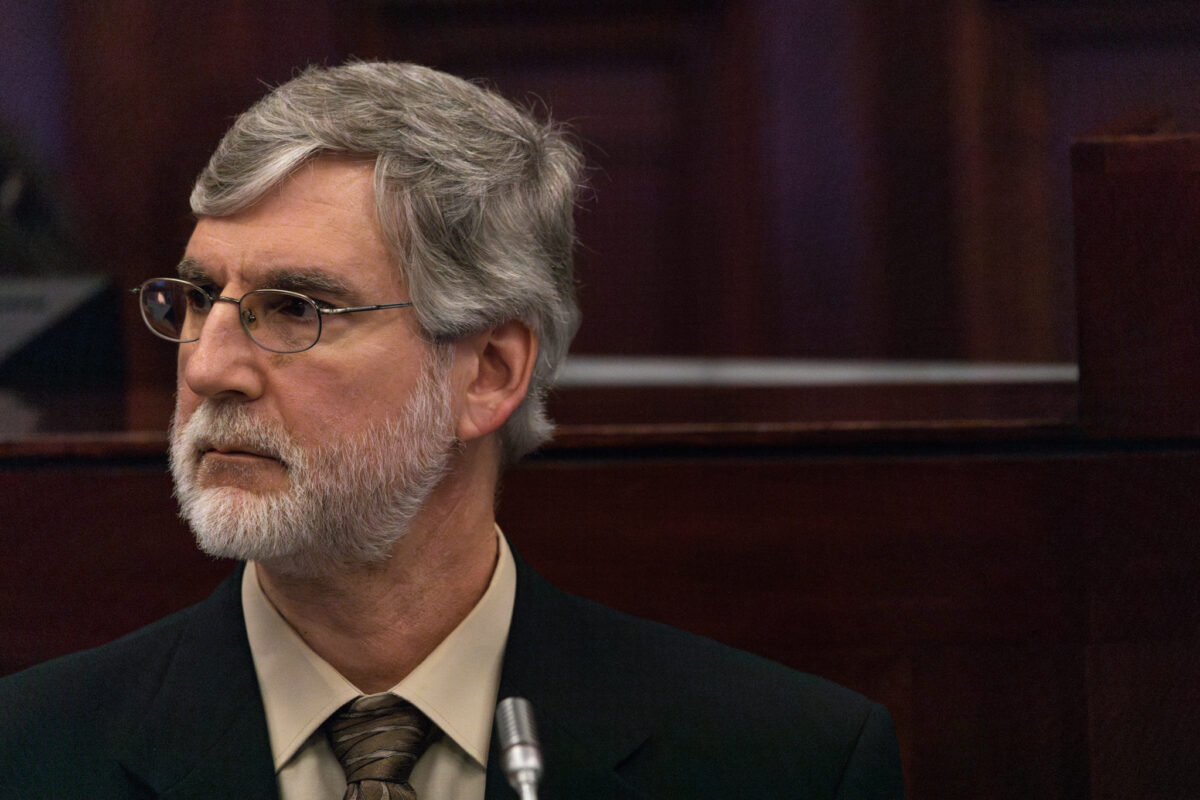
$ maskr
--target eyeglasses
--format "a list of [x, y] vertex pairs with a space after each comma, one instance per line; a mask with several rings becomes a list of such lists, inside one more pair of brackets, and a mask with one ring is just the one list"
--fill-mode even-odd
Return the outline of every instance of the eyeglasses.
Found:
[[216, 302], [237, 304], [242, 327], [255, 344], [271, 352], [282, 353], [302, 352], [316, 345], [322, 332], [322, 320], [324, 316], [412, 306], [411, 302], [341, 308], [324, 306], [304, 294], [281, 289], [262, 289], [249, 292], [240, 299], [221, 296], [186, 280], [171, 278], [155, 278], [147, 281], [131, 291], [138, 295], [142, 318], [152, 333], [170, 342], [183, 343], [198, 341], [204, 322]]

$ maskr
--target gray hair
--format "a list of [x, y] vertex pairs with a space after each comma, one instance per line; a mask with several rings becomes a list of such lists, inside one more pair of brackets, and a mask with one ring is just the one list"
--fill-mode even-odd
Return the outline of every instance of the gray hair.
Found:
[[550, 438], [552, 426], [545, 413], [545, 395], [579, 324], [571, 257], [575, 241], [573, 216], [582, 164], [580, 153], [555, 125], [539, 122], [499, 95], [457, 77], [413, 64], [356, 62], [333, 68], [310, 67], [266, 96], [237, 119], [198, 178], [191, 195], [191, 208], [198, 216], [226, 216], [248, 208], [307, 161], [322, 154], [343, 154], [373, 158], [376, 207], [382, 230], [408, 286], [420, 326], [433, 343], [447, 343], [515, 319], [527, 323], [539, 338], [539, 352], [527, 396], [500, 431], [504, 463], [512, 463]]

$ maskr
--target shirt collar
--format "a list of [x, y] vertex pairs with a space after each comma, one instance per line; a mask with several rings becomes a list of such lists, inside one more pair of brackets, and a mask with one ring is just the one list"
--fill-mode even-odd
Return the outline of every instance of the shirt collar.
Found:
[[[478, 764], [485, 767], [505, 645], [511, 620], [516, 581], [515, 561], [504, 537], [497, 526], [498, 560], [487, 590], [466, 618], [407, 676], [389, 691], [412, 702]], [[253, 562], [245, 568], [242, 584], [242, 601], [247, 633], [262, 696], [276, 772], [284, 766], [332, 713], [362, 693], [315, 652], [283, 618], [261, 590]]]

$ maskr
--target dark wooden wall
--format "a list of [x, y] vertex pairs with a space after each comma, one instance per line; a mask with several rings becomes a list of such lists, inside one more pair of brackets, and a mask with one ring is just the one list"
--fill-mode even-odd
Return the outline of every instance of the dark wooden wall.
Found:
[[[1076, 349], [1066, 146], [1071, 136], [1111, 125], [1160, 125], [1172, 112], [1186, 124], [1197, 122], [1197, 80], [1187, 46], [1200, 30], [1200, 13], [1178, 3], [1100, 4], [942, 0], [844, 3], [833, 0], [609, 0], [592, 3], [280, 0], [59, 1], [44, 65], [32, 54], [21, 82], [40, 80], [47, 127], [62, 127], [54, 147], [81, 238], [81, 263], [126, 287], [171, 269], [189, 232], [187, 188], [233, 115], [306, 63], [337, 63], [348, 57], [413, 59], [490, 82], [507, 94], [572, 122], [591, 159], [593, 196], [579, 217], [583, 243], [578, 264], [586, 319], [575, 350], [584, 353], [1071, 361]], [[170, 405], [171, 350], [145, 335], [131, 308], [126, 308], [127, 411], [117, 427], [159, 429]]]
[[[1189, 487], [1200, 475], [1200, 447], [1136, 447], [1016, 438], [991, 443], [984, 432], [941, 447], [910, 441], [755, 448], [565, 448], [524, 466], [506, 479], [501, 522], [524, 558], [563, 587], [835, 679], [887, 704], [896, 718], [911, 798], [1185, 797], [1148, 791], [1155, 784], [1200, 787], [1193, 759], [1173, 759], [1200, 740], [1194, 717], [1195, 632], [1199, 619], [1195, 536], [1200, 516]], [[203, 595], [230, 567], [199, 556], [176, 518], [161, 458], [135, 454], [98, 463], [94, 458], [8, 461], [0, 477], [6, 558], [0, 570], [0, 672], [107, 640]]]

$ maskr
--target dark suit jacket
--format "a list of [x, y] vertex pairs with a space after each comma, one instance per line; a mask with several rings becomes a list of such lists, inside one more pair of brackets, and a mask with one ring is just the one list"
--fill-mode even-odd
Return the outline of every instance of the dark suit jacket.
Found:
[[[894, 798], [902, 796], [897, 746], [886, 710], [839, 686], [689, 634], [630, 617], [554, 589], [519, 560], [516, 602], [499, 696], [524, 695], [534, 707], [546, 765], [541, 798]], [[59, 659], [0, 681], [0, 798], [273, 798], [276, 791], [266, 725], [240, 608], [240, 569], [205, 601], [103, 647]], [[488, 799], [515, 798], [503, 779], [494, 741], [487, 776]]]

